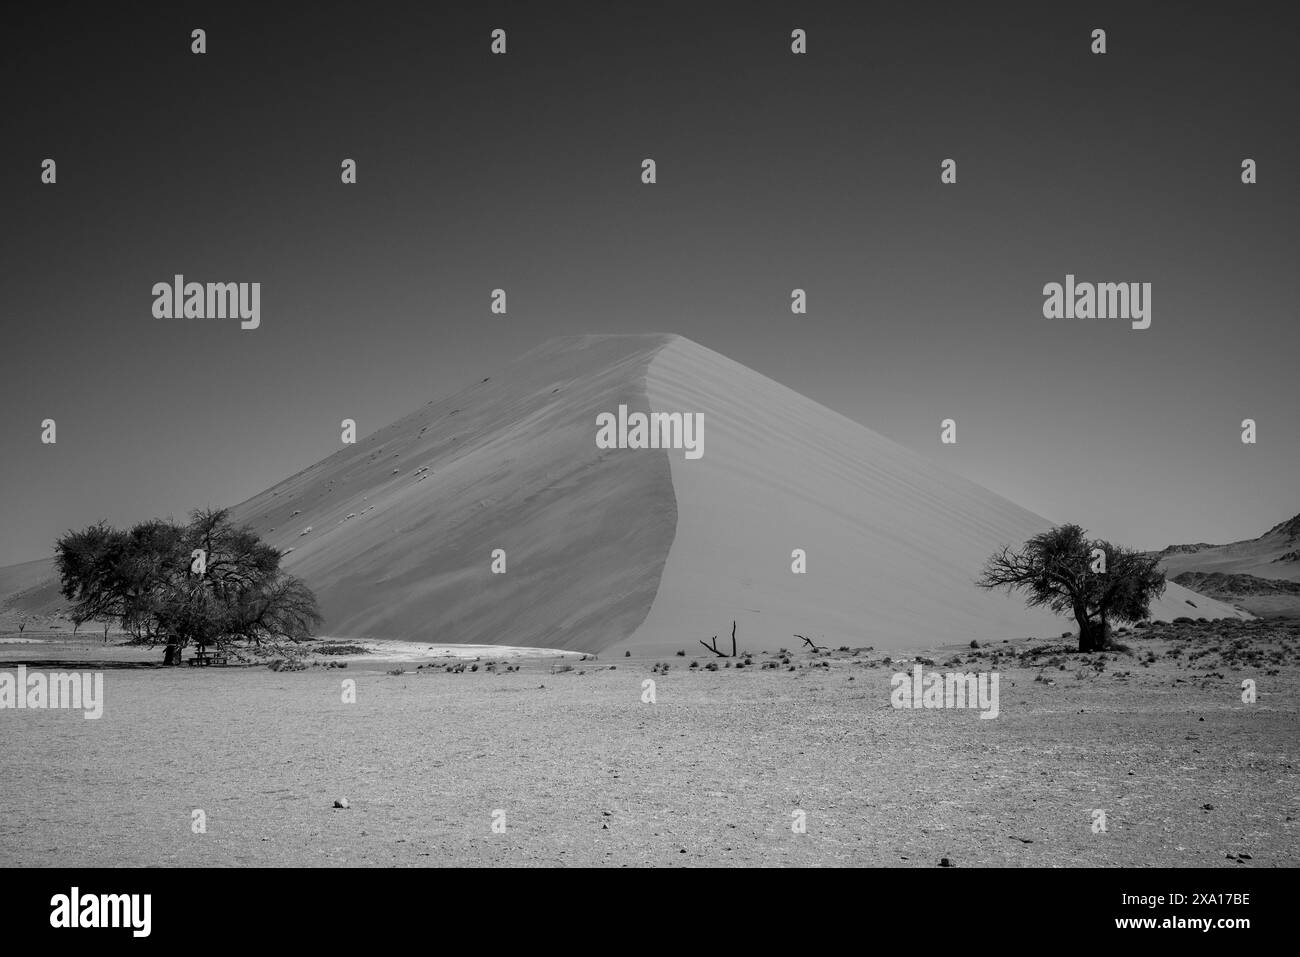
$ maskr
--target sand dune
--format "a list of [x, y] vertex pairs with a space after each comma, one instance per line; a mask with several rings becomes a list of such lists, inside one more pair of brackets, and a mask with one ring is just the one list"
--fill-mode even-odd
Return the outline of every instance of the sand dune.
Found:
[[[705, 412], [707, 453], [697, 462], [669, 455], [678, 510], [678, 529], [650, 615], [629, 644], [644, 648], [681, 646], [729, 629], [735, 618], [742, 648], [797, 644], [793, 634], [815, 637], [819, 644], [910, 648], [922, 643], [1057, 634], [1074, 626], [1072, 620], [1025, 609], [1020, 599], [980, 591], [972, 583], [985, 559], [1000, 544], [1018, 544], [1051, 523], [793, 391], [687, 339], [676, 338], [657, 354], [648, 369], [648, 394], [654, 411], [697, 410]], [[1152, 609], [1153, 617], [1237, 617], [1235, 610], [1173, 584]], [[807, 552], [807, 574], [791, 573], [791, 552], [798, 547]]]
[[14, 618], [20, 614], [51, 615], [59, 611], [66, 603], [60, 594], [53, 558], [47, 558], [0, 567], [0, 621]]
[[[999, 545], [1021, 542], [1050, 523], [836, 413], [681, 336], [570, 336], [546, 343], [494, 376], [389, 425], [234, 508], [233, 515], [285, 552], [284, 565], [317, 590], [329, 635], [436, 643], [488, 644], [603, 652], [665, 653], [729, 631], [734, 618], [745, 650], [789, 646], [798, 632], [821, 644], [890, 647], [1061, 633], [1072, 623], [972, 585], [984, 559]], [[596, 448], [596, 416], [624, 405], [634, 411], [704, 414], [704, 457], [691, 461], [680, 450]], [[48, 562], [16, 566], [0, 575], [29, 607], [58, 602]], [[1152, 617], [1223, 617], [1241, 613], [1172, 584]], [[807, 551], [807, 574], [790, 571], [795, 547]], [[506, 552], [506, 574], [491, 573], [492, 551]]]
[[1162, 565], [1169, 577], [1179, 579], [1259, 616], [1268, 617], [1300, 617], [1300, 597], [1293, 590], [1300, 581], [1300, 514], [1279, 524], [1257, 538], [1223, 545], [1199, 544], [1172, 546], [1161, 552]]
[[1162, 565], [1171, 577], [1186, 572], [1193, 572], [1252, 575], [1261, 578], [1300, 582], [1300, 514], [1279, 524], [1257, 538], [1221, 545], [1214, 545], [1205, 543], [1171, 546], [1162, 552]]
[[[645, 616], [672, 539], [675, 513], [668, 463], [663, 456], [601, 453], [593, 444], [595, 410], [627, 406], [645, 411], [644, 369], [663, 339], [652, 337], [593, 337], [548, 343], [478, 385], [415, 412], [237, 507], [234, 513], [288, 553], [284, 565], [316, 589], [331, 634], [393, 639], [592, 650], [633, 631]], [[506, 552], [506, 574], [492, 574], [491, 555], [498, 547]]]

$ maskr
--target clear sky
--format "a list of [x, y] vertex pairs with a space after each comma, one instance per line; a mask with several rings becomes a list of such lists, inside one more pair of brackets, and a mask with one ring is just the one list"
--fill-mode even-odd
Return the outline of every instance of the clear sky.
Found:
[[[1043, 515], [1137, 547], [1252, 537], [1300, 510], [1300, 424], [1296, 402], [1299, 66], [1280, 6], [1232, 5], [1210, 14], [1151, 4], [748, 3], [315, 5], [309, 14], [250, 4], [175, 4], [154, 15], [105, 6], [90, 15], [51, 3], [6, 26], [8, 103], [0, 121], [0, 390], [0, 564], [46, 556], [59, 532], [102, 518], [118, 524], [242, 500], [338, 449], [340, 419], [355, 417], [362, 435], [440, 395], [481, 379], [550, 336], [589, 332], [677, 332], [743, 363]], [[1139, 332], [1120, 321], [1043, 319], [1042, 286], [1069, 273], [1081, 280], [1152, 283], [1152, 327]], [[261, 325], [153, 318], [151, 287], [178, 272], [193, 280], [261, 282]], [[957, 420], [957, 445], [939, 445], [940, 420]], [[808, 30], [808, 54], [790, 54], [790, 30]], [[808, 315], [790, 314], [792, 288], [807, 289]], [[507, 290], [508, 315], [490, 314], [490, 290]], [[494, 27], [507, 29], [508, 54], [488, 53]], [[1257, 419], [1259, 444], [1241, 444], [1240, 421]], [[1089, 53], [1092, 28], [1107, 29], [1108, 53]], [[940, 161], [957, 159], [958, 183], [940, 184]], [[1258, 184], [1240, 183], [1242, 158], [1258, 161]], [[344, 157], [358, 161], [357, 185], [339, 182]], [[190, 54], [192, 28], [207, 30], [207, 54]], [[40, 444], [42, 419], [57, 420], [57, 445]], [[658, 183], [640, 183], [644, 157], [657, 160]], [[44, 158], [57, 160], [57, 184], [39, 182]]]

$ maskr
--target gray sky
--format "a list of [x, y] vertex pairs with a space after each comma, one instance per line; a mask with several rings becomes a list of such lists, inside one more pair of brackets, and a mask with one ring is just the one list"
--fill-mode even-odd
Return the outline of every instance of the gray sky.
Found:
[[[1216, 15], [1109, 5], [975, 5], [658, 4], [592, 14], [573, 4], [464, 4], [375, 11], [369, 4], [323, 4], [310, 16], [183, 4], [143, 21], [120, 9], [87, 16], [52, 7], [9, 27], [8, 86], [21, 91], [0, 120], [2, 382], [0, 564], [45, 556], [60, 532], [104, 517], [117, 524], [242, 500], [337, 449], [340, 418], [356, 418], [361, 434], [495, 371], [545, 338], [581, 332], [677, 332], [721, 352], [1049, 517], [1137, 547], [1251, 537], [1300, 510], [1300, 430], [1295, 403], [1297, 218], [1295, 37], [1267, 6]], [[1152, 282], [1152, 328], [1139, 332], [1118, 321], [1042, 319], [1042, 287], [1070, 272], [1081, 280]], [[262, 325], [152, 318], [152, 285], [179, 272], [194, 280], [262, 282]], [[489, 31], [508, 29], [508, 55], [488, 55]], [[809, 315], [789, 313], [791, 288], [808, 290]], [[958, 445], [939, 445], [939, 421], [957, 419]], [[1106, 27], [1110, 53], [1090, 55], [1089, 32]], [[508, 290], [508, 316], [488, 312], [492, 288]], [[808, 30], [809, 54], [789, 54], [792, 28]], [[1241, 158], [1258, 160], [1259, 184], [1240, 184]], [[189, 54], [192, 27], [208, 30], [208, 54]], [[343, 157], [358, 160], [358, 185], [338, 182]], [[57, 419], [58, 445], [40, 444], [40, 420]], [[958, 184], [939, 184], [939, 162], [957, 159]], [[39, 184], [43, 158], [58, 160], [58, 184]], [[1244, 417], [1259, 421], [1258, 445], [1239, 442]], [[640, 184], [642, 158], [658, 161], [658, 184]]]

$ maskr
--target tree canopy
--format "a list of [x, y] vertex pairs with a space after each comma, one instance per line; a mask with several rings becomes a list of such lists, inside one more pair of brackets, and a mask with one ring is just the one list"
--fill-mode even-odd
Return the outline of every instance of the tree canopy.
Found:
[[123, 532], [101, 521], [80, 531], [70, 531], [56, 542], [56, 558], [63, 596], [73, 602], [73, 620], [117, 620], [138, 642], [167, 645], [167, 662], [179, 661], [180, 649], [190, 644], [223, 646], [241, 640], [257, 646], [306, 639], [322, 621], [313, 593], [303, 582], [279, 569], [280, 552], [260, 539], [249, 526], [235, 527], [224, 508], [192, 511], [189, 523], [182, 526], [167, 520], [148, 520]]
[[1109, 622], [1135, 622], [1149, 615], [1150, 602], [1165, 592], [1165, 574], [1157, 569], [1158, 557], [1119, 547], [1102, 540], [1089, 540], [1085, 531], [1076, 524], [1058, 526], [1032, 537], [1019, 552], [1007, 546], [989, 558], [976, 585], [991, 589], [1024, 590], [1029, 607], [1044, 606], [1056, 613], [1072, 612], [1079, 626], [1079, 651], [1101, 650], [1107, 643]]

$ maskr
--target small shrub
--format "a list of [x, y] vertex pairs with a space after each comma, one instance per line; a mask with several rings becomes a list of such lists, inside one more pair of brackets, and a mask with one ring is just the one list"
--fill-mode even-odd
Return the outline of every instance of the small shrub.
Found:
[[317, 653], [323, 655], [352, 655], [367, 654], [368, 652], [366, 648], [362, 646], [353, 644], [331, 644], [315, 647], [313, 650]]

